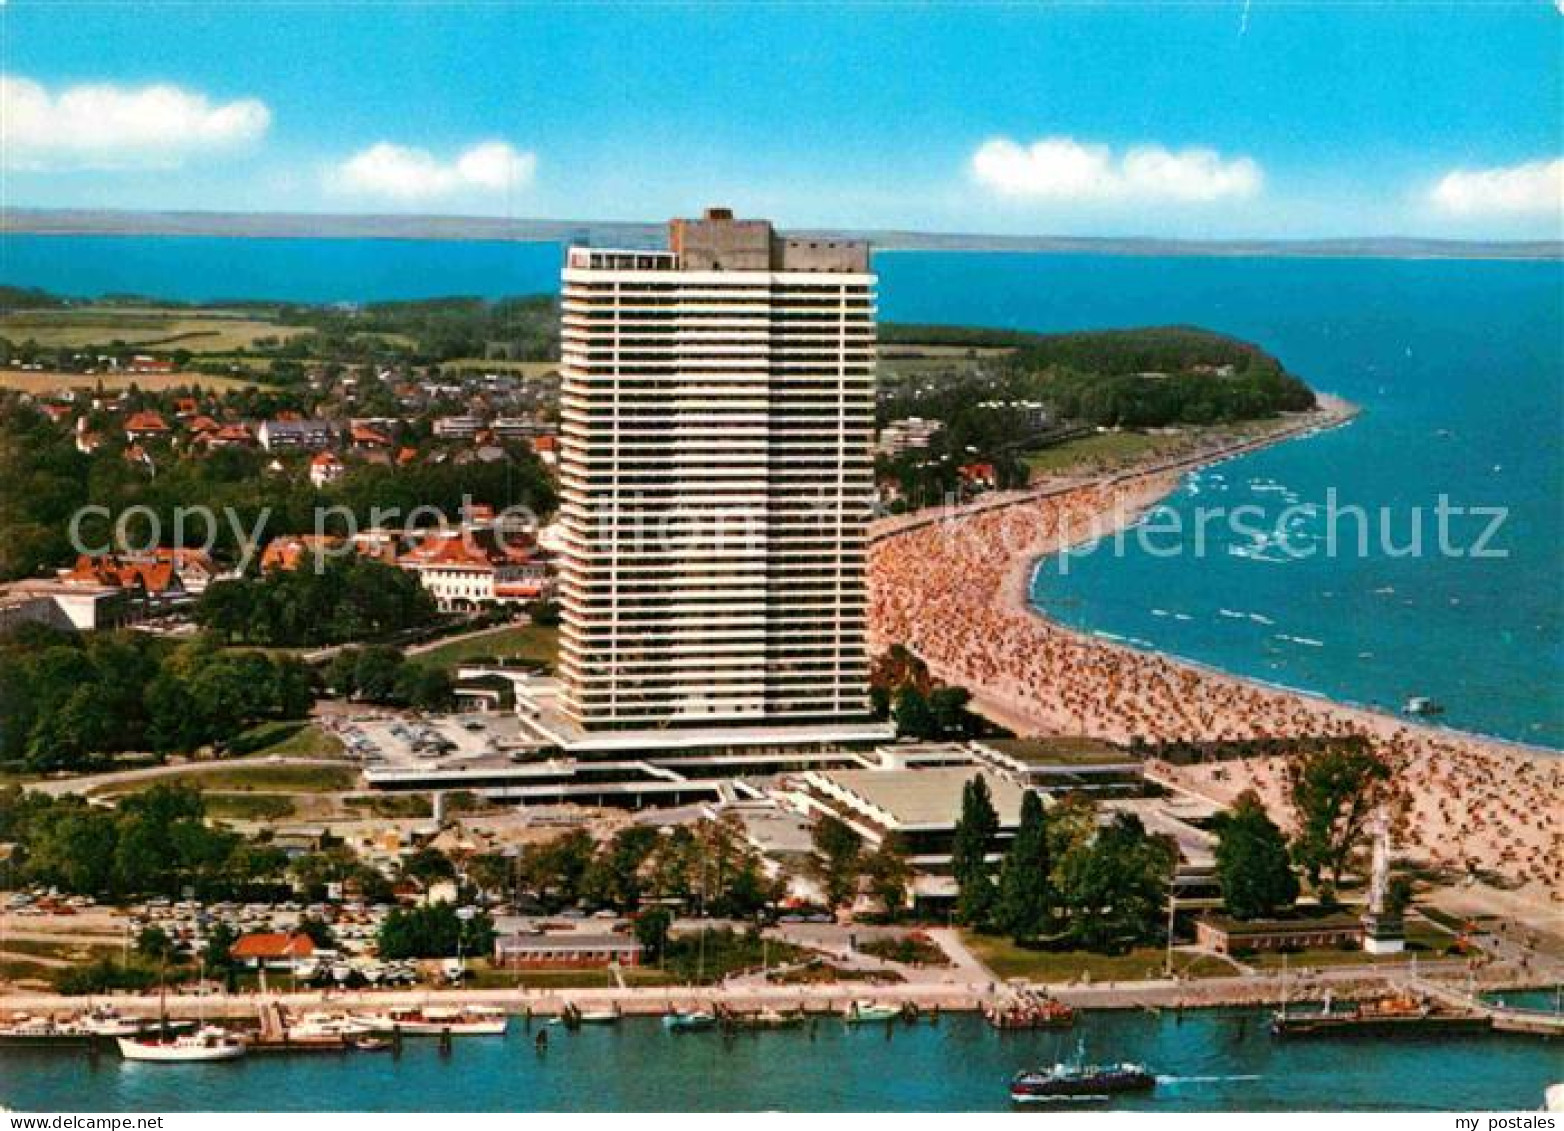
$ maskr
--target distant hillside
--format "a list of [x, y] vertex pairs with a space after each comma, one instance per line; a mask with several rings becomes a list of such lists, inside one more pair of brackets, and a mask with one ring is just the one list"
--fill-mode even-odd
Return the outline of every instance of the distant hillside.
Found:
[[[12, 208], [0, 215], [0, 232], [47, 234], [190, 235], [249, 237], [379, 238], [569, 242], [638, 247], [661, 246], [666, 231], [663, 222], [516, 219], [428, 215], [368, 215], [280, 213], [169, 212]], [[1564, 259], [1564, 241], [1470, 241], [1409, 237], [1375, 237], [1304, 240], [1180, 240], [1133, 237], [1022, 236], [878, 230], [791, 229], [805, 236], [867, 238], [882, 251], [914, 250], [1052, 252], [1156, 256], [1245, 256]]]

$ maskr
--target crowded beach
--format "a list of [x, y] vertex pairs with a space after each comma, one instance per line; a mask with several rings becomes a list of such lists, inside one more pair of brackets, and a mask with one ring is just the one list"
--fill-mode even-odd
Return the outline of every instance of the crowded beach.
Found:
[[[972, 690], [975, 706], [1019, 734], [1085, 734], [1115, 741], [1216, 743], [1299, 737], [1364, 736], [1393, 767], [1403, 806], [1397, 844], [1408, 860], [1458, 880], [1482, 880], [1531, 906], [1543, 921], [1556, 918], [1564, 895], [1564, 761], [1555, 754], [1487, 738], [1408, 722], [1400, 717], [1258, 684], [1191, 663], [1074, 632], [1042, 616], [1028, 603], [1029, 583], [1038, 559], [1123, 528], [1172, 491], [1184, 472], [1239, 452], [1227, 447], [1102, 478], [1060, 481], [913, 521], [891, 520], [879, 530], [870, 553], [870, 631], [875, 649], [901, 642], [925, 660], [936, 677]], [[1177, 764], [1154, 760], [1151, 769], [1165, 784], [1225, 803], [1247, 788], [1257, 790], [1278, 819], [1286, 819], [1284, 759], [1272, 756]], [[1343, 423], [1350, 410], [1333, 401], [1324, 410], [1243, 448]]]

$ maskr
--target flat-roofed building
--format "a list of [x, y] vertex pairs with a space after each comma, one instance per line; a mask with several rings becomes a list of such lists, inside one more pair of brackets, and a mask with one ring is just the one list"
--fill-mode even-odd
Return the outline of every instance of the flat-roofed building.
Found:
[[925, 876], [915, 890], [923, 896], [946, 897], [955, 895], [950, 869], [955, 829], [960, 818], [963, 793], [969, 781], [981, 777], [987, 787], [999, 822], [992, 860], [997, 864], [1018, 826], [1025, 789], [1002, 775], [972, 766], [939, 766], [917, 769], [812, 770], [802, 775], [802, 801], [817, 813], [829, 813], [853, 827], [874, 848], [890, 835], [896, 835], [914, 868]]
[[563, 274], [560, 458], [560, 742], [584, 750], [606, 734], [625, 746], [699, 745], [702, 731], [720, 746], [787, 743], [790, 732], [814, 741], [881, 742], [890, 731], [870, 718], [866, 638], [866, 539], [872, 504], [876, 282], [862, 241], [781, 237], [764, 221], [739, 220], [715, 208], [701, 220], [674, 220], [666, 252], [571, 248]]
[[501, 936], [495, 941], [494, 960], [496, 965], [509, 968], [562, 969], [601, 967], [612, 965], [635, 966], [640, 964], [643, 946], [630, 936], [611, 934], [561, 933], [555, 934]]

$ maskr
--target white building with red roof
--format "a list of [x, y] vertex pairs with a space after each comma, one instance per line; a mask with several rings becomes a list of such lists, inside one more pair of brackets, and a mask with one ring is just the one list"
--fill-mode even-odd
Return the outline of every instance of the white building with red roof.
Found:
[[521, 603], [547, 596], [551, 582], [546, 558], [533, 547], [504, 543], [490, 529], [441, 529], [424, 536], [416, 545], [398, 558], [398, 566], [417, 574], [423, 587], [430, 592], [441, 610], [468, 609], [496, 603]]

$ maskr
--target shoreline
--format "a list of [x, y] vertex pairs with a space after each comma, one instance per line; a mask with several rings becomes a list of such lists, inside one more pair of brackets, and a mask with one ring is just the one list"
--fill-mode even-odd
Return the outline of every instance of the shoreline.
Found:
[[[871, 640], [876, 649], [902, 642], [923, 659], [937, 678], [969, 688], [975, 709], [1019, 734], [1087, 734], [1125, 744], [1133, 739], [1208, 744], [1299, 735], [1366, 737], [1391, 763], [1405, 804], [1397, 832], [1403, 853], [1450, 875], [1498, 875], [1536, 897], [1541, 919], [1555, 927], [1564, 898], [1564, 843], [1555, 800], [1564, 794], [1564, 756], [1554, 749], [1417, 722], [1306, 690], [1289, 689], [1061, 624], [1030, 604], [1030, 582], [1041, 561], [1078, 542], [1079, 530], [1107, 538], [1136, 521], [1175, 489], [1185, 474], [1269, 446], [1351, 423], [1356, 409], [1324, 395], [1316, 413], [1265, 433], [1098, 476], [1066, 479], [951, 510], [885, 521], [871, 539]], [[1175, 765], [1152, 758], [1147, 772], [1163, 784], [1226, 805], [1245, 788], [1255, 788], [1277, 816], [1285, 817], [1283, 758], [1253, 757]]]

